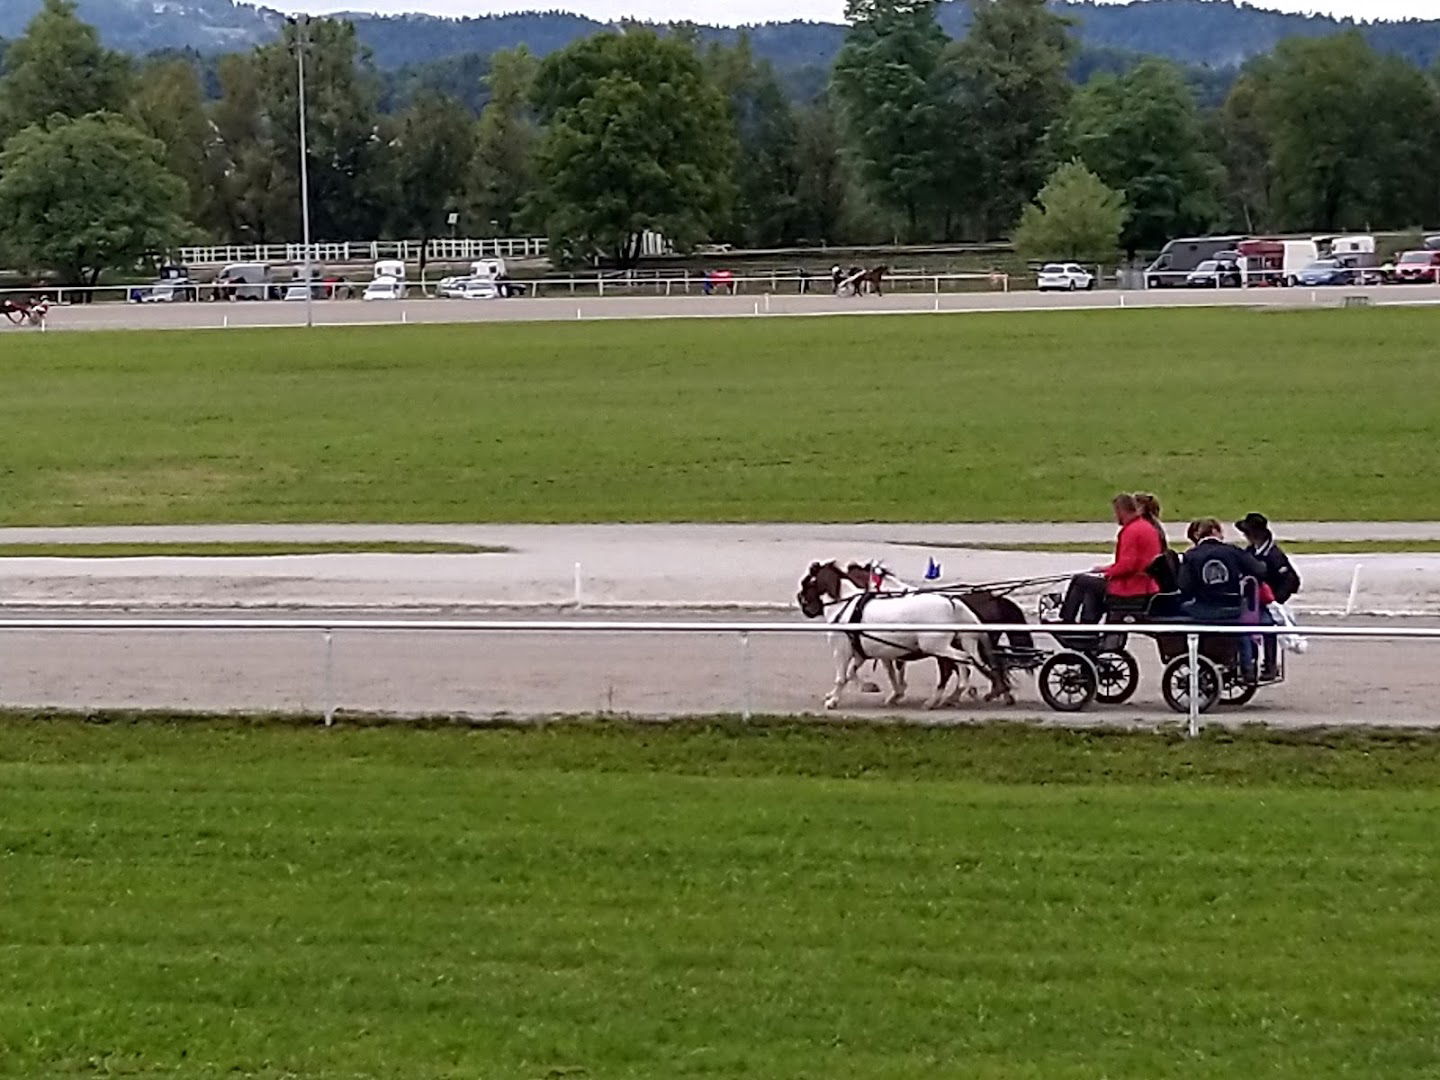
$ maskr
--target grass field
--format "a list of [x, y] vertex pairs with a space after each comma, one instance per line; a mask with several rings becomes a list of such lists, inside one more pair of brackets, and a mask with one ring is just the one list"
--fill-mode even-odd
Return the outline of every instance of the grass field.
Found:
[[493, 554], [510, 551], [504, 546], [422, 541], [293, 542], [242, 542], [72, 543], [0, 543], [0, 558], [32, 558], [41, 557], [76, 558], [199, 557], [262, 557], [337, 554]]
[[6, 391], [0, 425], [0, 523], [25, 524], [268, 521], [1081, 520], [1104, 516], [1114, 490], [1156, 489], [1173, 519], [1259, 507], [1280, 518], [1440, 519], [1440, 489], [1432, 478], [1440, 415], [1433, 313], [1423, 310], [1284, 312], [1210, 310], [344, 329], [8, 336], [0, 360]]
[[1431, 1077], [1440, 1054], [1440, 793], [1440, 739], [1409, 735], [1213, 736], [1202, 739], [993, 728], [952, 730], [718, 725], [459, 731], [8, 719], [0, 735], [0, 1074], [31, 1076], [584, 1078], [1066, 1078]]

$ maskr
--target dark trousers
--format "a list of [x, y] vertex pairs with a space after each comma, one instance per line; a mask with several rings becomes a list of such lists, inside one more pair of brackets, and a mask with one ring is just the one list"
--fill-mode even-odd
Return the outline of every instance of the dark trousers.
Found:
[[1081, 574], [1071, 578], [1061, 605], [1060, 616], [1062, 622], [1093, 624], [1098, 623], [1105, 609], [1106, 580], [1103, 576], [1095, 574]]

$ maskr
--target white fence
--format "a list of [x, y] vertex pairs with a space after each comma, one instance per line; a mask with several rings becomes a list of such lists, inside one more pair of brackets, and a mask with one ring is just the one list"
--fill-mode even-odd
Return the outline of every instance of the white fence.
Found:
[[[527, 296], [606, 296], [761, 295], [785, 293], [830, 295], [831, 288], [829, 277], [785, 272], [716, 276], [694, 271], [679, 271], [662, 275], [623, 274], [511, 279], [511, 284], [523, 287]], [[278, 279], [261, 283], [169, 282], [117, 284], [86, 287], [58, 285], [0, 289], [0, 296], [44, 296], [64, 305], [88, 300], [103, 302], [169, 303], [228, 300], [258, 289], [270, 291], [272, 300], [304, 301], [303, 280]], [[884, 277], [883, 291], [935, 294], [970, 290], [1010, 292], [1010, 278], [1003, 274], [965, 273], [902, 273]], [[370, 279], [327, 275], [312, 286], [314, 300], [328, 302], [359, 298]], [[410, 281], [407, 299], [430, 299], [439, 282]], [[293, 285], [296, 296], [285, 296]]]
[[[520, 237], [515, 238], [433, 238], [425, 245], [419, 240], [327, 242], [310, 244], [311, 263], [350, 263], [397, 259], [408, 262], [418, 262], [424, 246], [428, 261], [465, 261], [491, 257], [514, 258], [543, 258], [549, 247], [545, 237]], [[305, 259], [305, 244], [287, 244], [194, 246], [179, 249], [179, 263], [189, 267], [212, 267], [233, 264], [269, 263], [303, 263]]]
[[[1201, 733], [1197, 659], [1202, 635], [1243, 636], [1274, 636], [1298, 633], [1294, 627], [1173, 623], [1074, 624], [994, 623], [917, 624], [744, 621], [519, 621], [463, 619], [358, 619], [354, 620], [299, 618], [84, 618], [0, 617], [0, 631], [90, 633], [312, 633], [323, 636], [323, 713], [327, 726], [335, 722], [334, 682], [335, 638], [340, 634], [392, 633], [421, 635], [447, 633], [525, 635], [692, 635], [733, 636], [738, 642], [744, 687], [742, 716], [748, 719], [752, 711], [748, 661], [751, 636], [770, 635], [847, 634], [862, 630], [867, 636], [894, 633], [926, 633], [1027, 632], [1043, 638], [1055, 634], [1106, 634], [1186, 636], [1190, 674], [1188, 731], [1193, 737]], [[1386, 626], [1305, 626], [1298, 631], [1308, 638], [1440, 641], [1440, 627]], [[665, 664], [657, 657], [656, 679], [665, 678]], [[546, 664], [564, 664], [563, 650]]]

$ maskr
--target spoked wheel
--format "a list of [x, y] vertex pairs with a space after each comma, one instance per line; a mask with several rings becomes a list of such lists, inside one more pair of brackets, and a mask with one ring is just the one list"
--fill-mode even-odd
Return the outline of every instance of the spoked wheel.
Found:
[[[1163, 696], [1168, 706], [1177, 713], [1188, 714], [1190, 710], [1190, 664], [1188, 656], [1180, 656], [1171, 661], [1164, 670], [1162, 681]], [[1201, 655], [1198, 659], [1198, 667], [1199, 713], [1207, 712], [1220, 700], [1224, 681], [1217, 666], [1207, 657]]]
[[1096, 700], [1102, 704], [1117, 705], [1127, 702], [1135, 693], [1139, 684], [1139, 667], [1135, 657], [1126, 650], [1098, 652], [1093, 658], [1098, 680]]
[[1085, 655], [1075, 652], [1066, 651], [1054, 654], [1043, 663], [1037, 675], [1037, 682], [1042, 698], [1051, 709], [1060, 712], [1078, 712], [1084, 710], [1095, 700], [1098, 687], [1098, 678], [1095, 664]]
[[1220, 695], [1220, 704], [1230, 707], [1241, 707], [1249, 703], [1255, 696], [1259, 689], [1259, 683], [1226, 680]]

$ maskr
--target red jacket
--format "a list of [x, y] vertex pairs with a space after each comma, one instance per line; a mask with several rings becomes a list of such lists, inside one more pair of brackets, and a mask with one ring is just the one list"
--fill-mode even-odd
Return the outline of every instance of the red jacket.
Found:
[[1135, 597], [1151, 595], [1160, 591], [1157, 583], [1145, 572], [1151, 563], [1162, 554], [1162, 548], [1158, 530], [1143, 518], [1137, 518], [1120, 529], [1117, 537], [1115, 561], [1101, 571], [1107, 582], [1107, 594], [1119, 597]]

